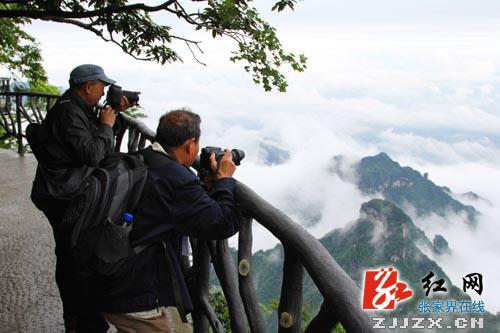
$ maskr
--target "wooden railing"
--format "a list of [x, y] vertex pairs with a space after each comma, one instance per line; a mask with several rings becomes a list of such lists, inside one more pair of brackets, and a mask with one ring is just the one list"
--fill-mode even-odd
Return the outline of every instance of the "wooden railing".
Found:
[[116, 142], [115, 147], [118, 152], [121, 148], [124, 135], [128, 132], [128, 136], [127, 147], [129, 152], [133, 152], [145, 148], [146, 142], [153, 142], [155, 137], [155, 132], [150, 129], [143, 123], [135, 119], [124, 113], [120, 113], [119, 120], [120, 124], [120, 128], [116, 136]]
[[[278, 333], [301, 333], [302, 291], [304, 272], [307, 271], [324, 299], [320, 311], [304, 331], [310, 333], [329, 333], [339, 322], [349, 332], [374, 332], [371, 318], [362, 310], [360, 302], [361, 294], [354, 282], [342, 269], [317, 239], [279, 210], [270, 204], [241, 182], [237, 182], [236, 191], [236, 198], [240, 205], [242, 212], [240, 224], [238, 250], [238, 263], [237, 268], [233, 263], [227, 240], [213, 241], [191, 240], [193, 258], [184, 262], [184, 269], [189, 279], [194, 308], [192, 315], [195, 333], [207, 333], [210, 326], [215, 333], [224, 332], [223, 326], [216, 315], [208, 300], [210, 263], [212, 263], [227, 301], [232, 333], [266, 332], [265, 322], [257, 300], [255, 289], [252, 279], [252, 220], [256, 221], [272, 233], [283, 245], [284, 255], [283, 275], [278, 313]], [[155, 133], [139, 121], [125, 114], [120, 114], [121, 128], [116, 138], [116, 150], [120, 150], [124, 136], [128, 133], [127, 147], [130, 152], [144, 148], [146, 143], [154, 141]], [[22, 117], [28, 121], [42, 121], [43, 114], [38, 107], [31, 108], [33, 116], [27, 110], [23, 103], [34, 94], [2, 93], [8, 97], [16, 96], [16, 116], [8, 118], [10, 122], [2, 120], [2, 126], [9, 127], [9, 133], [17, 137], [22, 146]], [[49, 106], [54, 95], [39, 94], [38, 98], [47, 98], [45, 106]], [[18, 129], [10, 131], [14, 122]], [[24, 153], [24, 148], [18, 150]]]
[[8, 137], [13, 137], [17, 139], [18, 153], [24, 154], [26, 147], [23, 141], [25, 137], [25, 128], [28, 123], [36, 122], [41, 123], [47, 110], [53, 105], [59, 96], [51, 94], [23, 92], [4, 92], [0, 91], [0, 123], [5, 133], [1, 139]]

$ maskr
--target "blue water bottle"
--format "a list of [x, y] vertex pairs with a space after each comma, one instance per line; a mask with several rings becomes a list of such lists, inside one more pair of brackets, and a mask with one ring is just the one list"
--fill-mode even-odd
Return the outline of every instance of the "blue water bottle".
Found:
[[122, 216], [122, 220], [123, 222], [122, 226], [127, 227], [131, 225], [134, 219], [134, 215], [128, 212], [124, 212]]

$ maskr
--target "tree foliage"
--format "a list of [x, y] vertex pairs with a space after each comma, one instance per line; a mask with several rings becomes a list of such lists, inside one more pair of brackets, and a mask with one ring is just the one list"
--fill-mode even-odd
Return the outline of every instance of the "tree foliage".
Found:
[[[251, 73], [254, 82], [262, 85], [266, 91], [276, 88], [280, 91], [285, 91], [287, 87], [286, 79], [280, 71], [282, 65], [289, 65], [295, 71], [303, 71], [306, 66], [306, 56], [286, 52], [277, 36], [275, 28], [261, 18], [258, 11], [249, 5], [250, 1], [226, 0], [190, 1], [197, 4], [187, 4], [174, 0], [163, 1], [155, 6], [121, 0], [87, 0], [83, 1], [67, 0], [31, 1], [11, 0], [1, 2], [0, 17], [8, 22], [25, 23], [32, 19], [37, 19], [74, 25], [91, 32], [106, 41], [116, 44], [126, 53], [137, 59], [157, 62], [161, 64], [182, 61], [181, 57], [173, 47], [173, 41], [184, 42], [196, 60], [201, 63], [198, 57], [202, 52], [199, 41], [180, 36], [174, 32], [170, 24], [163, 24], [152, 18], [153, 13], [167, 13], [198, 30], [205, 30], [214, 37], [228, 37], [236, 43], [237, 47], [230, 58], [233, 62], [242, 61], [247, 72]], [[280, 12], [288, 8], [293, 10], [296, 0], [280, 0], [274, 2], [272, 10]]]
[[[43, 67], [41, 52], [34, 38], [26, 32], [22, 30], [22, 26], [30, 21], [25, 18], [0, 18], [0, 63], [16, 77], [21, 76], [27, 79], [29, 83], [33, 85], [38, 84], [47, 80], [46, 73]], [[0, 3], [0, 11], [10, 8]]]
[[[210, 288], [209, 293], [209, 301], [223, 327], [225, 332], [231, 333], [230, 320], [229, 311], [226, 299], [224, 294], [222, 290], [217, 288]], [[212, 332], [211, 327], [210, 330]]]
[[15, 137], [8, 135], [8, 134], [3, 127], [0, 127], [0, 149], [6, 149], [13, 150], [17, 148], [17, 140]]
[[142, 113], [143, 108], [139, 106], [134, 106], [130, 107], [126, 110], [123, 112], [133, 118], [138, 119], [143, 119], [147, 118], [147, 113], [146, 115], [143, 111]]

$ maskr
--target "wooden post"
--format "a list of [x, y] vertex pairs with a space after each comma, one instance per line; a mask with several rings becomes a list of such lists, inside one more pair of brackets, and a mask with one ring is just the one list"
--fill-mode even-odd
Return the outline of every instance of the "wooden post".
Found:
[[319, 312], [312, 320], [305, 331], [305, 333], [329, 333], [337, 326], [338, 322], [338, 318], [334, 315], [333, 316], [333, 311], [329, 308], [328, 303], [324, 301]]
[[278, 330], [279, 333], [300, 333], [301, 323], [302, 296], [303, 276], [304, 268], [293, 251], [283, 243], [284, 249], [283, 280], [282, 285], [280, 302], [278, 310], [279, 329]]
[[247, 318], [241, 297], [239, 293], [238, 280], [237, 274], [233, 262], [233, 260], [229, 252], [228, 240], [216, 240], [215, 250], [216, 254], [212, 258], [215, 270], [221, 284], [227, 302], [229, 313], [232, 333], [247, 333], [248, 331]]
[[205, 240], [196, 240], [196, 245], [193, 249], [193, 266], [195, 270], [194, 277], [194, 282], [191, 286], [191, 291], [194, 309], [192, 315], [194, 327], [193, 333], [204, 333], [208, 332], [208, 328], [209, 322], [214, 333], [223, 333], [224, 329], [221, 323], [218, 319], [214, 311], [209, 302], [208, 296], [209, 290], [209, 251]]
[[23, 139], [22, 129], [21, 114], [21, 110], [22, 96], [18, 95], [16, 95], [16, 114], [17, 130], [18, 152], [19, 155], [24, 155], [25, 149], [24, 150]]
[[252, 244], [253, 240], [252, 233], [252, 218], [242, 217], [240, 219], [238, 253], [238, 259], [239, 287], [245, 310], [248, 318], [250, 329], [252, 333], [265, 333], [266, 329], [265, 322], [257, 300], [254, 284], [252, 278]]

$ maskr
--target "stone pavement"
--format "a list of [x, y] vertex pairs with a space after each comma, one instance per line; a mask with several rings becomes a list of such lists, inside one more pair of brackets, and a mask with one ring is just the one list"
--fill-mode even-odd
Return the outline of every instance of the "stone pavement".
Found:
[[0, 149], [0, 333], [23, 332], [48, 332], [53, 333], [64, 332], [62, 317], [62, 307], [54, 277], [55, 265], [54, 245], [52, 233], [50, 226], [43, 214], [36, 209], [29, 199], [30, 190], [36, 167], [35, 157], [29, 154], [21, 158], [17, 153]]

